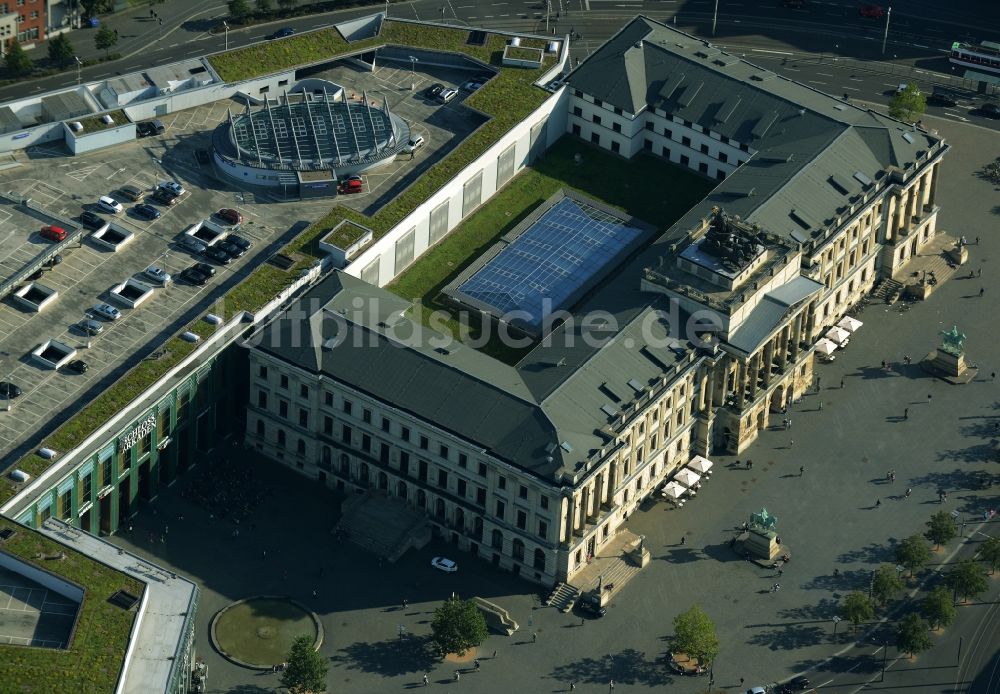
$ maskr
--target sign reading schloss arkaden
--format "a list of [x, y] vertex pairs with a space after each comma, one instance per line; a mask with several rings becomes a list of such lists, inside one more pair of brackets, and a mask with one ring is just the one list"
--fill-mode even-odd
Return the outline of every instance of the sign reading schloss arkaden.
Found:
[[131, 431], [119, 440], [119, 452], [124, 452], [129, 450], [142, 438], [149, 434], [155, 428], [156, 422], [155, 415], [151, 414]]

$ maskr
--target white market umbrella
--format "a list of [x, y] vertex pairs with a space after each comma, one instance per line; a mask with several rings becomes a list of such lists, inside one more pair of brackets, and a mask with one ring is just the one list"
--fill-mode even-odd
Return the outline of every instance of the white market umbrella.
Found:
[[705, 474], [713, 467], [714, 463], [711, 461], [701, 456], [696, 456], [688, 463], [687, 467], [700, 474]]
[[662, 490], [664, 496], [676, 500], [682, 497], [688, 490], [677, 482], [671, 481]]
[[831, 355], [839, 346], [827, 338], [822, 338], [816, 342], [816, 351], [827, 356]]
[[702, 477], [689, 468], [683, 468], [675, 476], [675, 480], [686, 487], [690, 488], [697, 484]]
[[838, 322], [837, 326], [852, 333], [857, 331], [861, 327], [862, 327], [864, 323], [850, 316], [845, 316]]
[[825, 337], [827, 338], [839, 346], [842, 346], [850, 337], [850, 333], [846, 330], [835, 325], [826, 332]]

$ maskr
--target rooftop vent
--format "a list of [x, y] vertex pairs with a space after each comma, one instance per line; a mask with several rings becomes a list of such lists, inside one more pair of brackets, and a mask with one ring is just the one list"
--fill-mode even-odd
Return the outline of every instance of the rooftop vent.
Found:
[[112, 124], [114, 122], [112, 117], [108, 114], [105, 114], [101, 116], [101, 118], [102, 122], [108, 125]]
[[108, 602], [115, 606], [127, 611], [133, 609], [139, 601], [139, 598], [123, 590], [118, 590], [108, 598]]
[[849, 191], [844, 183], [834, 175], [831, 175], [828, 179], [828, 181], [832, 187], [842, 194], [847, 195]]
[[613, 418], [617, 416], [617, 410], [611, 406], [607, 404], [603, 404], [600, 408], [602, 412], [603, 412], [609, 417]]
[[628, 380], [627, 385], [631, 388], [637, 393], [643, 392], [643, 385], [633, 378]]
[[559, 446], [564, 452], [569, 453], [573, 451], [574, 449], [568, 441], [562, 441]]
[[913, 145], [914, 141], [914, 140], [912, 136], [909, 132], [905, 132], [902, 134], [902, 138], [907, 142]]
[[864, 186], [868, 186], [872, 184], [872, 180], [867, 176], [858, 170], [853, 173], [853, 178], [860, 182]]
[[3, 528], [0, 532], [0, 542], [4, 542], [8, 540], [12, 537], [16, 535], [16, 530], [9, 528]]

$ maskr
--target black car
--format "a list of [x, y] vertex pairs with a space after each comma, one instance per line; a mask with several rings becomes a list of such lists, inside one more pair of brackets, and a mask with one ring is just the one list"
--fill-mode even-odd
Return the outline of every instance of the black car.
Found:
[[244, 237], [235, 234], [231, 234], [225, 239], [229, 242], [235, 245], [244, 251], [249, 250], [253, 246], [252, 242]]
[[990, 102], [982, 105], [979, 110], [979, 113], [984, 116], [993, 119], [1000, 119], [1000, 106], [996, 103]]
[[165, 127], [161, 121], [157, 120], [152, 120], [154, 121], [140, 122], [136, 123], [136, 129], [139, 137], [146, 137], [161, 134], [165, 132]]
[[576, 604], [577, 609], [586, 614], [592, 617], [597, 618], [603, 617], [607, 612], [606, 608], [602, 606], [595, 600], [589, 597], [581, 597]]
[[177, 196], [172, 192], [162, 188], [158, 188], [151, 196], [151, 199], [156, 203], [167, 206], [171, 206], [175, 204], [177, 200]]
[[211, 161], [211, 156], [208, 150], [204, 149], [196, 150], [195, 154], [197, 162], [202, 165], [208, 165]]
[[190, 267], [185, 269], [180, 273], [180, 277], [187, 282], [198, 286], [202, 286], [206, 284], [208, 280], [207, 276], [196, 269], [196, 267]]
[[16, 385], [10, 382], [0, 381], [0, 397], [7, 399], [12, 399], [22, 395], [21, 389]]
[[61, 254], [57, 254], [51, 257], [45, 262], [45, 266], [50, 269], [62, 263], [64, 259]]
[[194, 265], [193, 269], [207, 277], [213, 277], [216, 273], [216, 269], [212, 266], [206, 263], [199, 262]]
[[147, 204], [141, 204], [133, 207], [132, 210], [134, 214], [147, 220], [155, 220], [161, 216], [161, 212], [151, 205]]
[[217, 246], [213, 246], [206, 249], [204, 255], [217, 263], [224, 265], [229, 264], [232, 260], [231, 256], [223, 250]]
[[434, 83], [424, 91], [424, 96], [429, 99], [433, 99], [437, 97], [445, 88], [443, 84], [438, 83]]
[[957, 105], [957, 96], [947, 91], [935, 90], [928, 96], [926, 100], [928, 104], [932, 105], [948, 107], [953, 107]]
[[295, 29], [291, 27], [286, 27], [276, 31], [268, 37], [271, 39], [278, 39], [287, 37], [291, 36], [295, 34]]
[[67, 368], [72, 371], [76, 373], [83, 374], [89, 369], [89, 365], [85, 361], [77, 359], [72, 361], [67, 364]]
[[85, 210], [80, 214], [79, 219], [82, 224], [89, 229], [96, 229], [102, 226], [107, 222], [99, 215], [89, 210]]
[[245, 250], [227, 238], [218, 244], [219, 248], [233, 258], [237, 258], [241, 257], [245, 254]]

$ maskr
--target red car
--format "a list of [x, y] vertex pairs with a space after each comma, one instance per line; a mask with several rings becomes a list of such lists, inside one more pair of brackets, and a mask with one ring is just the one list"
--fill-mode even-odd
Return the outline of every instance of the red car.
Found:
[[341, 194], [350, 194], [363, 192], [363, 182], [352, 178], [341, 183], [337, 191]]
[[58, 242], [65, 240], [67, 236], [67, 232], [59, 226], [46, 225], [41, 228], [40, 235], [45, 239]]
[[879, 19], [885, 17], [885, 11], [880, 5], [863, 5], [860, 10], [860, 15], [863, 17]]
[[230, 208], [222, 208], [216, 214], [216, 216], [231, 225], [241, 224], [243, 221], [243, 217], [237, 210]]

